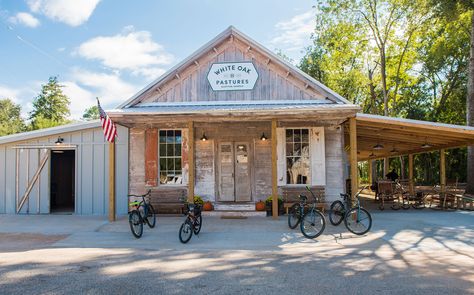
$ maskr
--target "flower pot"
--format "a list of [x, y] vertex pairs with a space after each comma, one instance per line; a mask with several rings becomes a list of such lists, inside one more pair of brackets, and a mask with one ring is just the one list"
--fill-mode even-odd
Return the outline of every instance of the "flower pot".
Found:
[[206, 211], [211, 211], [213, 210], [213, 206], [211, 202], [208, 201], [204, 203], [203, 206], [203, 210]]
[[262, 201], [260, 201], [256, 203], [255, 206], [256, 211], [265, 211], [266, 207], [264, 202]]

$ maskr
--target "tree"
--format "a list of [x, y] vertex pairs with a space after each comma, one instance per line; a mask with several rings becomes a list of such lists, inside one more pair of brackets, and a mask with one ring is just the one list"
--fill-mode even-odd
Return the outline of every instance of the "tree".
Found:
[[[461, 0], [441, 1], [431, 0], [432, 4], [441, 16], [450, 20], [455, 20], [467, 13], [470, 17], [470, 23], [467, 29], [470, 33], [469, 52], [469, 63], [467, 72], [468, 77], [466, 107], [466, 117], [467, 125], [474, 126], [474, 2], [471, 0]], [[466, 193], [474, 194], [474, 146], [468, 146], [467, 165], [467, 184]]]
[[21, 132], [25, 130], [25, 125], [24, 121], [21, 117], [21, 106], [15, 103], [10, 99], [6, 98], [0, 100], [0, 136], [4, 136]]
[[83, 115], [82, 118], [82, 119], [87, 121], [99, 119], [100, 117], [98, 107], [99, 106], [95, 105], [85, 110]]
[[34, 99], [33, 106], [33, 111], [30, 112], [30, 118], [31, 122], [30, 129], [34, 130], [44, 128], [56, 126], [68, 123], [69, 121], [67, 118], [70, 114], [69, 106], [70, 100], [62, 91], [63, 86], [58, 83], [57, 77], [50, 77], [48, 83], [42, 86], [41, 93]]

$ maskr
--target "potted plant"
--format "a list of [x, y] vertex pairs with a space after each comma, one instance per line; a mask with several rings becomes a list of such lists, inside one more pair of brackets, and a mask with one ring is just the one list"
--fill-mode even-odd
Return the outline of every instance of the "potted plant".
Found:
[[[272, 196], [271, 196], [267, 198], [265, 202], [266, 208], [267, 216], [271, 216], [272, 214]], [[278, 197], [278, 213], [279, 215], [283, 215], [284, 211], [283, 204], [283, 199], [280, 197]]]
[[194, 204], [198, 204], [202, 206], [204, 203], [203, 199], [199, 196], [195, 195], [197, 196], [194, 196]]
[[211, 211], [213, 210], [213, 206], [212, 202], [208, 201], [205, 201], [203, 205], [203, 210], [206, 211]]
[[265, 211], [266, 208], [264, 207], [266, 207], [265, 202], [264, 202], [260, 200], [255, 204], [255, 207], [256, 211]]

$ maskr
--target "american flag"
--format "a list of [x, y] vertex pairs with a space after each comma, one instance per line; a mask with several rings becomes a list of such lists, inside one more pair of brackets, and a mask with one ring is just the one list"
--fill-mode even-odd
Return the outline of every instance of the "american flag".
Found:
[[106, 140], [110, 142], [114, 142], [116, 135], [117, 137], [117, 132], [116, 127], [112, 120], [109, 117], [102, 108], [100, 104], [98, 98], [97, 100], [99, 113], [102, 126], [104, 134]]

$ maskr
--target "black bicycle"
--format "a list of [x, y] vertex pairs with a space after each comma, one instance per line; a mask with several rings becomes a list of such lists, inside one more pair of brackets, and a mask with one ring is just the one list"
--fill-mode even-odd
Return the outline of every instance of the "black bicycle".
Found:
[[356, 196], [356, 204], [354, 207], [350, 207], [350, 196], [347, 194], [340, 194], [344, 202], [342, 202], [339, 200], [333, 202], [330, 207], [329, 217], [330, 223], [336, 226], [340, 224], [343, 220], [346, 227], [349, 231], [357, 235], [362, 235], [368, 232], [372, 225], [372, 218], [369, 212], [365, 209], [361, 207], [360, 202], [360, 198], [359, 196], [365, 188], [364, 188], [358, 192]]
[[299, 195], [300, 203], [296, 204], [291, 207], [291, 211], [289, 211], [288, 224], [290, 228], [296, 228], [297, 225], [300, 224], [300, 229], [302, 233], [306, 238], [313, 239], [319, 236], [324, 231], [326, 222], [324, 216], [316, 207], [317, 202], [317, 198], [308, 186], [305, 187], [311, 194], [313, 198], [313, 202], [311, 205], [307, 205], [307, 197], [303, 195]]
[[142, 195], [129, 195], [129, 199], [131, 197], [141, 198], [141, 200], [137, 200], [129, 203], [129, 207], [133, 208], [129, 213], [129, 223], [132, 234], [137, 238], [141, 237], [143, 233], [143, 224], [146, 223], [151, 228], [155, 227], [156, 223], [156, 218], [155, 211], [149, 200], [151, 193], [150, 189], [146, 194]]
[[182, 243], [187, 243], [191, 238], [193, 234], [198, 235], [201, 230], [202, 224], [202, 217], [201, 213], [202, 209], [202, 205], [198, 204], [185, 204], [185, 212], [186, 218], [180, 228], [179, 233], [179, 238]]

